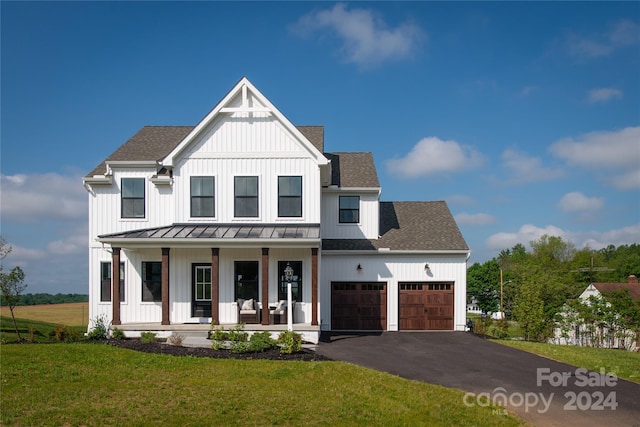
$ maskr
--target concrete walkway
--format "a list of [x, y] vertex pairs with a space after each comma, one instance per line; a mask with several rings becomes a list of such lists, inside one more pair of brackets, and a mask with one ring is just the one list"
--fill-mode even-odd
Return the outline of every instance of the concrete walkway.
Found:
[[[583, 372], [572, 366], [488, 341], [465, 332], [385, 332], [377, 334], [351, 334], [333, 335], [320, 344], [316, 351], [327, 357], [394, 374], [406, 378], [458, 389], [472, 393], [465, 397], [465, 404], [478, 404], [475, 395], [484, 393], [522, 418], [536, 426], [640, 426], [640, 385], [628, 381], [607, 379], [605, 375]], [[596, 381], [603, 384], [595, 385]]]

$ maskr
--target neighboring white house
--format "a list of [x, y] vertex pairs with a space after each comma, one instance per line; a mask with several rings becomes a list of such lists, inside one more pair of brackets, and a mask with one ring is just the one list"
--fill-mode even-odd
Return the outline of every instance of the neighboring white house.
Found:
[[465, 330], [466, 264], [470, 251], [445, 202], [380, 202], [381, 189], [371, 153], [325, 152], [323, 126], [294, 126], [267, 98], [244, 77], [196, 126], [144, 126], [82, 180], [89, 194], [89, 282], [90, 318], [105, 317], [107, 321], [132, 335], [148, 329], [164, 334], [196, 324], [236, 324], [239, 320], [239, 303], [257, 314], [241, 320], [260, 324], [260, 328], [278, 330], [272, 308], [287, 297], [284, 270], [288, 264], [295, 270], [292, 280], [295, 330], [305, 331], [305, 339], [316, 341], [321, 330]]
[[[638, 338], [635, 332], [624, 328], [616, 327], [621, 317], [614, 314], [594, 322], [588, 322], [567, 305], [564, 309], [560, 314], [562, 319], [554, 331], [554, 337], [549, 341], [557, 344], [612, 348], [621, 348], [634, 351], [638, 349]], [[629, 275], [627, 283], [590, 283], [578, 298], [583, 304], [590, 305], [592, 298], [600, 299], [605, 306], [610, 306], [606, 299], [612, 292], [626, 289], [633, 300], [640, 300], [640, 285], [635, 275]]]

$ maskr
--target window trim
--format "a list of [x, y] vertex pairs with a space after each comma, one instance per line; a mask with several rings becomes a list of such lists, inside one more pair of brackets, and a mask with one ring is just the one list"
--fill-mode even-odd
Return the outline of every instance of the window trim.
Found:
[[[283, 218], [303, 218], [303, 183], [302, 176], [298, 175], [284, 175], [282, 176], [278, 176], [278, 207], [277, 205], [278, 213], [278, 217]], [[300, 190], [299, 195], [281, 195], [281, 179], [284, 178], [297, 178], [299, 181], [299, 186]], [[298, 202], [296, 208], [300, 209], [299, 210], [299, 214], [295, 215], [291, 214], [283, 214], [281, 210], [281, 200], [297, 200]]]
[[[338, 200], [338, 220], [339, 224], [360, 224], [360, 212], [361, 210], [360, 205], [361, 199], [360, 195], [339, 195]], [[343, 198], [357, 198], [358, 202], [358, 206], [356, 209], [352, 208], [341, 208], [341, 202]], [[343, 221], [342, 216], [342, 212], [357, 212], [357, 219], [354, 221]]]
[[[215, 188], [216, 182], [215, 176], [191, 176], [190, 179], [190, 216], [192, 218], [215, 218], [216, 214], [216, 186]], [[193, 196], [193, 182], [194, 178], [201, 179], [208, 178], [212, 180], [213, 186], [213, 194], [210, 196]], [[194, 199], [211, 199], [213, 206], [213, 211], [211, 216], [207, 215], [194, 215], [193, 203]]]
[[[121, 207], [120, 212], [120, 216], [122, 219], [133, 220], [139, 220], [146, 219], [146, 196], [147, 192], [146, 185], [146, 179], [139, 177], [122, 177], [120, 184], [120, 203]], [[125, 197], [124, 192], [124, 180], [141, 181], [143, 182], [142, 189], [143, 192], [142, 197]], [[143, 208], [142, 216], [136, 216], [134, 211], [134, 216], [125, 216], [125, 200], [142, 200], [142, 204]]]
[[[259, 218], [260, 214], [259, 195], [260, 197], [260, 180], [258, 175], [239, 175], [234, 177], [234, 218]], [[256, 195], [246, 196], [248, 195], [238, 195], [238, 178], [255, 178], [256, 184], [255, 189]], [[237, 204], [240, 199], [245, 200], [251, 199], [255, 199], [255, 205], [256, 215], [238, 215], [238, 208]]]

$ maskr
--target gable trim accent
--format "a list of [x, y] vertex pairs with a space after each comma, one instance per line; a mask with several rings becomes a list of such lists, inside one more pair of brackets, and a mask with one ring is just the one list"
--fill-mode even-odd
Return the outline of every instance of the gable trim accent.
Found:
[[[245, 112], [252, 113], [256, 112], [263, 113], [269, 113], [276, 117], [296, 139], [302, 142], [305, 148], [313, 157], [318, 165], [329, 165], [328, 161], [324, 156], [278, 109], [244, 76], [227, 94], [186, 136], [165, 158], [160, 161], [160, 164], [168, 168], [173, 168], [176, 157], [187, 148], [201, 132], [221, 114], [226, 114], [240, 112]], [[249, 90], [265, 107], [250, 107], [247, 102], [247, 97]], [[239, 93], [242, 97], [242, 107], [228, 107], [228, 105]]]

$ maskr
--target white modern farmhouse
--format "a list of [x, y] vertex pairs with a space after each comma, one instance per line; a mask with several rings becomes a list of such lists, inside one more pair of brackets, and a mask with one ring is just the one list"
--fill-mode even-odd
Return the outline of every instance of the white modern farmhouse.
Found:
[[[317, 341], [321, 330], [464, 330], [466, 305], [466, 262], [470, 251], [445, 202], [379, 202], [381, 190], [371, 153], [324, 152], [324, 129], [320, 126], [295, 126], [245, 77], [195, 126], [144, 126], [82, 180], [89, 194], [89, 292], [91, 320], [101, 317], [131, 336], [151, 329], [167, 336], [171, 331], [209, 325], [245, 323], [248, 329], [281, 330], [288, 317], [287, 293], [291, 284], [291, 310], [294, 329], [304, 333], [306, 340]], [[288, 266], [294, 274], [284, 276]]]

